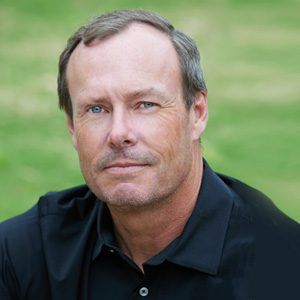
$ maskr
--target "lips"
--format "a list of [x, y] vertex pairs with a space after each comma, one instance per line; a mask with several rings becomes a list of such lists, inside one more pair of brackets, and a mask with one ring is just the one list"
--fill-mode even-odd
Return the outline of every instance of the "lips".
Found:
[[105, 168], [105, 169], [110, 168], [123, 168], [139, 166], [144, 166], [147, 164], [143, 164], [135, 162], [116, 162], [111, 164], [106, 167]]
[[127, 162], [121, 161], [123, 162], [115, 162], [110, 164], [106, 167], [103, 169], [107, 172], [111, 174], [120, 175], [137, 172], [143, 170], [149, 164], [144, 164], [136, 162], [126, 161]]

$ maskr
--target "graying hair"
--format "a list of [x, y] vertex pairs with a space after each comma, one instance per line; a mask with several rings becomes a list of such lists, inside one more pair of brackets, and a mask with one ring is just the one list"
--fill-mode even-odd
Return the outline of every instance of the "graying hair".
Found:
[[96, 40], [102, 40], [106, 38], [122, 32], [131, 24], [135, 22], [145, 23], [153, 27], [166, 34], [170, 39], [177, 53], [179, 59], [181, 70], [183, 96], [185, 101], [185, 105], [188, 110], [192, 106], [196, 92], [201, 91], [206, 91], [206, 87], [204, 78], [200, 63], [200, 55], [194, 41], [187, 35], [175, 29], [171, 23], [166, 19], [152, 12], [141, 10], [120, 10], [101, 15], [93, 19], [88, 23], [77, 30], [69, 39], [65, 48], [61, 54], [59, 61], [58, 84], [59, 107], [65, 111], [72, 119], [72, 104], [68, 88], [68, 84], [66, 76], [67, 67], [71, 54], [81, 41], [87, 46]]

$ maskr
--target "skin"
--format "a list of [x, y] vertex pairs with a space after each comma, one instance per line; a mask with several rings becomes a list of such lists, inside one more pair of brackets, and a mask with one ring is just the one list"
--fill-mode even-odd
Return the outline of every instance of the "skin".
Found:
[[102, 41], [95, 41], [90, 45], [79, 44], [72, 54], [67, 69], [67, 76], [73, 109], [73, 121], [67, 115], [67, 121], [73, 144], [77, 151], [83, 175], [87, 183], [96, 196], [107, 204], [113, 218], [115, 234], [120, 247], [141, 269], [144, 262], [164, 248], [181, 233], [195, 205], [202, 177], [202, 158], [198, 141], [205, 129], [207, 120], [207, 108], [206, 93], [200, 92], [195, 95], [195, 104], [188, 112], [185, 107], [182, 92], [181, 78], [179, 61], [175, 49], [167, 36], [149, 25], [133, 23], [123, 32]]

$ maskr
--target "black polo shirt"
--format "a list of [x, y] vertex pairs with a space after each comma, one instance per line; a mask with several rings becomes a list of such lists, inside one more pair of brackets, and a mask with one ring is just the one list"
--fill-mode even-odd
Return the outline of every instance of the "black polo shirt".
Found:
[[86, 300], [103, 299], [276, 299], [300, 299], [300, 233], [299, 224], [286, 217], [263, 195], [238, 181], [215, 173], [205, 163], [204, 174], [196, 206], [181, 235], [159, 253], [144, 263], [144, 274], [119, 248], [115, 240], [112, 221], [107, 207], [93, 195], [86, 185], [59, 192], [49, 193], [39, 199], [39, 203], [26, 213], [0, 224], [0, 300], [20, 299], [65, 300], [82, 299]]

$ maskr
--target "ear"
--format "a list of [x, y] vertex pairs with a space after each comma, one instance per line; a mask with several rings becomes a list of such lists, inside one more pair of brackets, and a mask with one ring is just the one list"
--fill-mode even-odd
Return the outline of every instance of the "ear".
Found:
[[192, 119], [191, 117], [192, 123], [192, 136], [193, 140], [199, 140], [205, 130], [208, 118], [208, 113], [207, 96], [207, 92], [203, 91], [200, 91], [196, 93], [194, 103], [191, 109]]
[[75, 149], [77, 150], [77, 140], [76, 135], [74, 129], [74, 125], [73, 121], [68, 114], [66, 114], [66, 118], [67, 122], [68, 130], [70, 134], [72, 143]]

